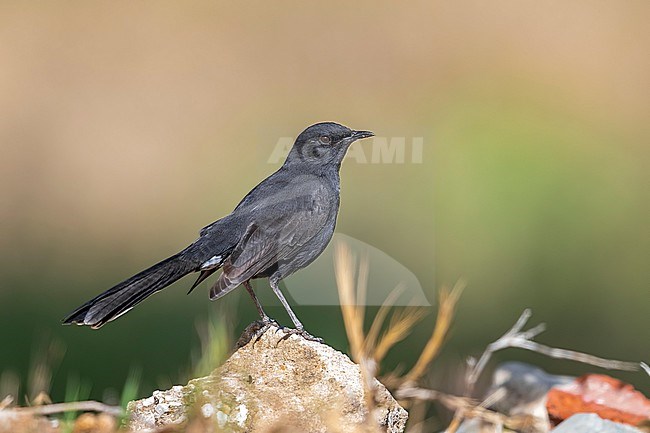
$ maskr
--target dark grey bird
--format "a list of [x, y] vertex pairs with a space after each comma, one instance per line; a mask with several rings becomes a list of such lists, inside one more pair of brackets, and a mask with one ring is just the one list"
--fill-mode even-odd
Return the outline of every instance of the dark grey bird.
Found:
[[251, 190], [230, 214], [203, 228], [198, 239], [181, 251], [107, 290], [79, 307], [62, 321], [66, 324], [74, 323], [98, 328], [124, 314], [148, 297], [168, 286], [188, 274], [198, 272], [199, 276], [188, 293], [209, 276], [221, 268], [222, 272], [210, 290], [210, 300], [217, 300], [242, 284], [248, 290], [264, 323], [269, 325], [272, 321], [262, 308], [249, 282], [257, 278], [268, 278], [272, 289], [288, 313], [298, 332], [304, 333], [304, 329], [279, 288], [279, 282], [296, 271], [309, 265], [324, 251], [333, 234], [339, 209], [340, 167], [349, 146], [356, 140], [373, 136], [370, 131], [355, 131], [336, 123], [326, 122], [310, 126], [298, 136], [282, 167]]

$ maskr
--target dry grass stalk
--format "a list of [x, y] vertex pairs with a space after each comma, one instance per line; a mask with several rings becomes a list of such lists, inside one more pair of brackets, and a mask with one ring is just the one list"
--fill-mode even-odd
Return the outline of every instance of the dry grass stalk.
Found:
[[[355, 287], [356, 261], [348, 246], [340, 242], [336, 246], [335, 263], [335, 272], [344, 323], [354, 361], [359, 364], [363, 378], [365, 389], [365, 397], [367, 406], [371, 412], [375, 405], [375, 398], [374, 379], [376, 371], [376, 363], [367, 355], [363, 327], [364, 316], [363, 311], [363, 303], [359, 303], [358, 295], [359, 291]], [[367, 270], [359, 274], [367, 274]]]
[[455, 396], [434, 390], [404, 386], [398, 392], [398, 398], [406, 398], [424, 401], [438, 401], [450, 410], [454, 410], [461, 415], [453, 420], [446, 430], [446, 433], [450, 433], [455, 432], [463, 418], [476, 418], [494, 425], [501, 425], [512, 429], [525, 431], [535, 425], [536, 421], [534, 417], [526, 415], [508, 416], [485, 408], [483, 403], [479, 403], [467, 397]]
[[439, 291], [439, 304], [438, 313], [434, 329], [422, 353], [414, 366], [411, 370], [405, 377], [405, 382], [415, 382], [425, 374], [431, 363], [439, 353], [443, 343], [448, 333], [455, 314], [457, 303], [466, 285], [464, 281], [459, 281], [450, 292], [445, 286]]
[[[382, 334], [381, 331], [392, 308], [404, 289], [403, 286], [398, 286], [385, 300], [374, 319], [367, 334], [364, 331], [365, 307], [365, 297], [367, 290], [368, 266], [367, 258], [362, 259], [357, 272], [357, 259], [346, 244], [340, 243], [335, 246], [335, 271], [344, 323], [350, 346], [352, 358], [360, 365], [366, 387], [366, 396], [369, 409], [374, 407], [374, 380], [379, 364], [390, 350], [410, 333], [414, 325], [425, 316], [426, 310], [420, 308], [400, 310], [392, 315], [386, 330]], [[415, 366], [405, 377], [395, 375], [386, 379], [397, 388], [417, 380], [422, 377], [433, 360], [438, 354], [452, 323], [458, 300], [465, 286], [461, 281], [451, 291], [443, 289], [439, 296], [439, 312], [433, 332]], [[435, 394], [449, 403], [454, 398], [439, 394]]]
[[360, 314], [356, 299], [354, 282], [355, 268], [355, 260], [350, 249], [344, 244], [340, 243], [336, 245], [335, 263], [335, 272], [342, 313], [346, 332], [350, 345], [353, 357], [357, 362], [364, 357], [364, 339], [362, 314]]
[[365, 346], [364, 350], [367, 352], [371, 352], [378, 343], [379, 335], [384, 324], [386, 318], [392, 307], [404, 290], [404, 286], [400, 284], [393, 290], [383, 302], [372, 323], [365, 340]]
[[61, 341], [43, 336], [43, 339], [35, 346], [32, 358], [32, 363], [29, 369], [27, 384], [26, 397], [27, 402], [34, 399], [42, 393], [47, 393], [51, 386], [53, 372], [61, 361], [65, 353], [65, 347]]
[[8, 407], [12, 404], [14, 400], [13, 396], [9, 395], [5, 396], [1, 402], [0, 400], [0, 411]]
[[[403, 310], [393, 314], [387, 330], [380, 337], [379, 335], [387, 317], [397, 299], [403, 292], [403, 286], [398, 286], [383, 303], [373, 321], [366, 336], [364, 332], [364, 317], [365, 313], [364, 302], [367, 287], [368, 264], [367, 259], [363, 259], [359, 268], [356, 287], [354, 283], [356, 271], [356, 259], [346, 244], [340, 243], [336, 245], [335, 264], [336, 277], [344, 322], [353, 357], [358, 363], [360, 359], [373, 359], [376, 363], [380, 363], [393, 346], [406, 337], [416, 323], [424, 317], [426, 310], [419, 308]], [[439, 312], [433, 332], [414, 368], [405, 376], [406, 380], [414, 381], [421, 377], [439, 352], [451, 325], [458, 300], [465, 286], [464, 282], [458, 282], [451, 291], [442, 289], [439, 296]]]
[[422, 319], [427, 314], [424, 309], [418, 308], [411, 311], [404, 310], [396, 312], [390, 320], [388, 328], [376, 345], [373, 356], [376, 362], [380, 363], [391, 348], [396, 344], [407, 336], [414, 325]]
[[362, 259], [357, 270], [357, 259], [347, 245], [340, 243], [336, 244], [335, 264], [335, 271], [341, 307], [343, 318], [353, 360], [359, 364], [364, 382], [366, 404], [369, 410], [367, 421], [363, 428], [369, 431], [377, 431], [378, 427], [374, 421], [375, 393], [375, 377], [378, 371], [378, 364], [395, 344], [405, 338], [414, 324], [424, 316], [424, 310], [404, 311], [392, 316], [387, 330], [380, 337], [380, 332], [392, 306], [399, 296], [401, 288], [397, 287], [383, 304], [373, 322], [367, 335], [364, 330], [365, 310], [365, 302], [369, 264], [366, 258]]

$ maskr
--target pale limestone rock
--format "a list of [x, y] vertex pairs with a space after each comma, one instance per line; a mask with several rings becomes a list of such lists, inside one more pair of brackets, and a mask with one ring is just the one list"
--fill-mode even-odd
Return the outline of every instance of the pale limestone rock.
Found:
[[372, 414], [368, 414], [360, 368], [345, 355], [326, 345], [293, 335], [282, 341], [285, 331], [274, 327], [270, 328], [256, 342], [248, 341], [255, 330], [251, 325], [240, 341], [240, 348], [220, 367], [208, 376], [192, 380], [184, 387], [177, 386], [167, 391], [155, 391], [152, 397], [130, 403], [128, 409], [132, 416], [130, 427], [135, 431], [147, 431], [163, 425], [178, 424], [198, 417], [220, 431], [241, 432], [264, 432], [274, 428], [281, 428], [312, 432], [338, 431], [353, 432], [369, 417], [375, 420], [381, 431], [396, 433], [403, 432], [408, 414], [393, 398], [383, 385], [375, 380], [376, 394], [375, 408]]
[[643, 433], [638, 429], [629, 425], [617, 423], [609, 420], [601, 419], [597, 414], [580, 413], [572, 416], [558, 425], [551, 433]]
[[[486, 397], [500, 395], [489, 408], [498, 412], [509, 416], [526, 415], [532, 417], [533, 424], [528, 431], [539, 433], [548, 433], [551, 428], [546, 409], [546, 396], [549, 390], [554, 386], [572, 382], [575, 378], [567, 376], [552, 375], [535, 366], [519, 362], [510, 361], [499, 365], [493, 374], [491, 388], [486, 392]], [[463, 421], [457, 433], [492, 433], [502, 431], [497, 427], [489, 423], [475, 419]]]

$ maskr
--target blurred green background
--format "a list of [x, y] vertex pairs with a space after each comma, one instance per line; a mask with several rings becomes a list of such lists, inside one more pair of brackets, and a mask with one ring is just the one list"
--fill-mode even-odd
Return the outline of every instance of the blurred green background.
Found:
[[[365, 164], [349, 159], [342, 168], [342, 205], [337, 230], [383, 251], [415, 273], [432, 304], [438, 287], [464, 277], [468, 282], [445, 353], [432, 370], [436, 386], [453, 389], [465, 356], [474, 355], [508, 329], [525, 307], [534, 309], [533, 323], [548, 322], [549, 330], [537, 339], [546, 344], [624, 360], [650, 360], [650, 254], [648, 158], [650, 154], [650, 4], [646, 1], [497, 1], [381, 3], [375, 2], [1, 2], [0, 7], [0, 370], [6, 390], [18, 376], [23, 384], [50, 347], [53, 356], [51, 394], [59, 401], [71, 376], [92, 384], [91, 398], [105, 398], [120, 391], [130, 369], [140, 367], [143, 373], [142, 395], [185, 379], [200, 342], [195, 327], [211, 314], [224, 315], [235, 336], [257, 316], [245, 293], [234, 293], [217, 303], [208, 303], [205, 285], [188, 297], [189, 277], [99, 331], [59, 325], [60, 319], [81, 302], [194, 241], [199, 228], [228, 213], [251, 187], [278, 167], [266, 161], [280, 139], [295, 136], [307, 125], [329, 119], [388, 138], [423, 139], [422, 163]], [[344, 351], [347, 343], [337, 306], [296, 306], [296, 311], [310, 331]], [[435, 308], [384, 365], [385, 370], [415, 362], [433, 325]], [[497, 358], [528, 360], [556, 373], [579, 374], [597, 369], [510, 349]], [[650, 380], [640, 374], [613, 373], [649, 392]], [[286, 325], [290, 321], [276, 302], [268, 310]], [[372, 142], [355, 144], [369, 153]]]

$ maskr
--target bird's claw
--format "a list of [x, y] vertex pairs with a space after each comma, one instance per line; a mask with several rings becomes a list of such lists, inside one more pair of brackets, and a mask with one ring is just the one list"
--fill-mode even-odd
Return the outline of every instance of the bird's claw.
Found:
[[291, 335], [298, 335], [306, 340], [320, 343], [324, 343], [324, 340], [318, 337], [312, 335], [302, 328], [295, 329], [282, 326], [275, 320], [268, 317], [262, 317], [262, 318], [250, 325], [237, 343], [237, 347], [240, 348], [250, 343], [254, 346], [269, 329], [274, 328], [275, 333], [282, 332], [283, 334], [276, 343], [276, 347], [281, 342], [288, 339]]
[[257, 328], [254, 332], [254, 334], [251, 340], [252, 340], [253, 347], [257, 341], [263, 336], [265, 332], [271, 328], [276, 328], [276, 333], [278, 329], [282, 329], [281, 325], [274, 319], [267, 316], [262, 318], [259, 321], [255, 322]]
[[276, 332], [282, 328], [279, 323], [269, 317], [262, 317], [261, 319], [254, 322], [249, 325], [244, 331], [244, 332], [237, 342], [237, 347], [243, 347], [252, 341], [254, 346], [261, 337], [271, 328], [275, 328]]
[[320, 343], [324, 343], [323, 339], [319, 337], [316, 337], [307, 332], [306, 330], [302, 329], [286, 328], [282, 327], [281, 329], [284, 333], [284, 334], [277, 343], [286, 340], [292, 335], [298, 335], [305, 339], [305, 340], [312, 341]]

